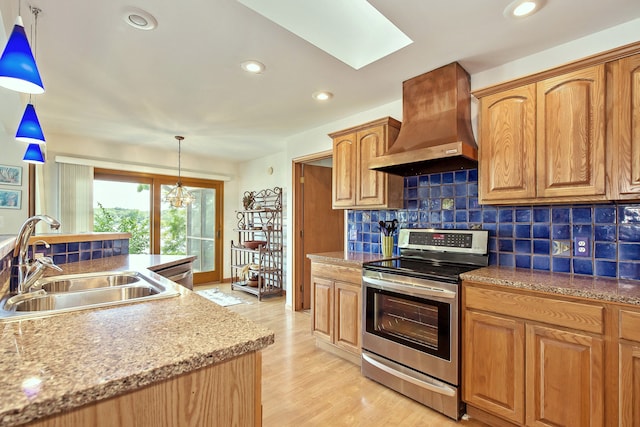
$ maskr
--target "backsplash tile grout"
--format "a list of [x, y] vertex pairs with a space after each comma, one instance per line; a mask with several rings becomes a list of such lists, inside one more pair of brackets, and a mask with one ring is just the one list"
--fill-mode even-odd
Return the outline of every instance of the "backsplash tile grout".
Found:
[[[489, 229], [489, 260], [491, 265], [496, 265], [610, 278], [640, 280], [640, 205], [623, 203], [554, 205], [496, 206], [478, 204], [478, 176], [477, 169], [407, 177], [404, 186], [404, 210], [348, 210], [348, 250], [369, 253], [381, 253], [378, 221], [398, 219], [400, 228]], [[576, 238], [584, 239], [581, 247], [585, 256], [577, 256]], [[397, 253], [397, 237], [393, 249]]]

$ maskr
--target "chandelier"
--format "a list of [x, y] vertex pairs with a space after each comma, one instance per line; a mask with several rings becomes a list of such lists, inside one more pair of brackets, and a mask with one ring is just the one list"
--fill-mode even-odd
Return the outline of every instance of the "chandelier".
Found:
[[185, 207], [195, 201], [195, 197], [182, 185], [181, 178], [181, 143], [184, 138], [183, 136], [175, 136], [175, 139], [178, 140], [179, 148], [178, 155], [178, 180], [176, 184], [167, 194], [164, 199], [167, 202], [173, 207], [177, 208], [181, 207]]

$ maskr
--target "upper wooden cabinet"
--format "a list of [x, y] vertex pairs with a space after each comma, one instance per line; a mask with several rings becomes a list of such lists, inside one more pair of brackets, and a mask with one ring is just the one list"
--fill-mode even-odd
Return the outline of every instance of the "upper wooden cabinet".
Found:
[[606, 199], [605, 175], [605, 65], [601, 64], [485, 96], [480, 98], [480, 141], [479, 146], [480, 202], [490, 204], [546, 203], [556, 201], [598, 201]]
[[608, 107], [612, 113], [609, 129], [611, 143], [611, 161], [612, 199], [637, 199], [640, 195], [640, 53], [608, 64], [608, 92], [616, 95], [609, 97]]
[[333, 209], [342, 209], [401, 208], [403, 204], [403, 189], [404, 181], [403, 177], [370, 170], [368, 166], [371, 159], [381, 155], [391, 146], [397, 137], [401, 123], [392, 118], [388, 117], [355, 127], [336, 132], [329, 135], [333, 140], [333, 158], [332, 181]]
[[605, 66], [602, 64], [537, 83], [537, 196], [546, 198], [555, 197], [569, 197], [573, 200], [605, 200]]
[[521, 199], [530, 199], [536, 197], [536, 132], [535, 121], [536, 96], [535, 83], [491, 95], [481, 99], [481, 117], [479, 154], [480, 188], [480, 196], [481, 202]]

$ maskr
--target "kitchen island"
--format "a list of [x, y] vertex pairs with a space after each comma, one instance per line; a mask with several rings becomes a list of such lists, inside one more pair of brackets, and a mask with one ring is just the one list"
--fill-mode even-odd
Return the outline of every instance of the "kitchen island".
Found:
[[[2, 323], [0, 342], [0, 426], [28, 425], [35, 426], [125, 426], [261, 425], [261, 350], [274, 342], [274, 333], [180, 286], [180, 294], [175, 297], [108, 308], [79, 311], [40, 318]], [[61, 265], [64, 274], [109, 270], [130, 270], [177, 262], [176, 258], [148, 255], [124, 255]]]

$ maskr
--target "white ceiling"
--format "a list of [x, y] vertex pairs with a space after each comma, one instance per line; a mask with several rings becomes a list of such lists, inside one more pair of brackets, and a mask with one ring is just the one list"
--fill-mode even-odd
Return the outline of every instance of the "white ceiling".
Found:
[[[247, 160], [283, 149], [286, 137], [401, 98], [403, 81], [456, 60], [472, 74], [640, 17], [640, 0], [548, 0], [542, 10], [528, 19], [507, 20], [502, 13], [511, 0], [370, 0], [372, 4], [415, 42], [357, 71], [234, 0], [137, 0], [133, 3], [121, 0], [65, 0], [61, 1], [23, 0], [22, 13], [28, 34], [32, 19], [27, 4], [42, 8], [38, 21], [37, 60], [47, 92], [38, 96], [36, 106], [45, 135], [71, 135], [112, 144], [128, 144], [176, 149], [175, 134], [186, 136], [182, 150], [235, 160]], [[126, 24], [121, 16], [128, 5], [154, 14], [159, 26], [153, 31], [139, 31]], [[240, 69], [240, 62], [253, 58], [266, 64], [266, 73], [251, 76]], [[2, 12], [8, 33], [17, 12], [17, 2], [9, 9], [5, 0]], [[329, 103], [319, 103], [310, 97], [317, 89], [333, 91], [334, 97]]]

